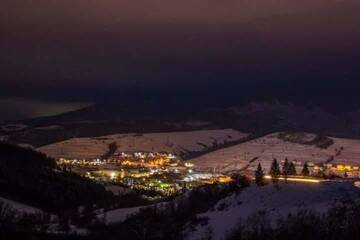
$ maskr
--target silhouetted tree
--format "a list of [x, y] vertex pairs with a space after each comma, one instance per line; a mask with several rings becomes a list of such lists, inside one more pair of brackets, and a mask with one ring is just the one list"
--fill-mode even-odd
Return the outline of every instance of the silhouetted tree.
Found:
[[297, 175], [297, 171], [296, 170], [295, 165], [292, 161], [289, 166], [289, 175]]
[[286, 157], [283, 165], [282, 168], [282, 174], [284, 177], [286, 182], [287, 182], [287, 178], [289, 174], [290, 176], [289, 172], [290, 168], [290, 164], [287, 158]]
[[310, 174], [308, 167], [308, 163], [306, 161], [305, 163], [302, 170], [302, 175], [305, 176], [309, 176]]
[[272, 181], [274, 184], [278, 183], [279, 178], [280, 174], [281, 174], [279, 165], [276, 158], [274, 158], [272, 163], [271, 166], [270, 172], [269, 172], [271, 176]]
[[264, 184], [264, 174], [261, 164], [259, 163], [256, 171], [255, 172], [255, 181], [258, 186], [263, 186]]

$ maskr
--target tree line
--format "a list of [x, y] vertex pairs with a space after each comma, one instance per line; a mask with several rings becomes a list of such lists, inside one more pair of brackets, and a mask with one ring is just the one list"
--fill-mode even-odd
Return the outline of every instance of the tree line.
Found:
[[[269, 174], [271, 177], [271, 181], [275, 184], [277, 184], [279, 180], [280, 176], [282, 176], [287, 180], [288, 176], [296, 176], [297, 174], [296, 168], [294, 163], [293, 162], [289, 162], [288, 158], [285, 158], [285, 160], [281, 168], [276, 158], [274, 158], [271, 165], [270, 169]], [[255, 182], [258, 186], [262, 186], [265, 185], [265, 174], [262, 167], [260, 161], [255, 172]], [[309, 168], [307, 162], [306, 162], [303, 167], [301, 174], [303, 176], [309, 176], [310, 174]]]

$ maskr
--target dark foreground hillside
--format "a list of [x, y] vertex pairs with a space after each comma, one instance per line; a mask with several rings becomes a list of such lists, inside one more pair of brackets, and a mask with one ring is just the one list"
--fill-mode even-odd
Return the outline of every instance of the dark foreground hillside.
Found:
[[119, 197], [105, 190], [103, 186], [92, 181], [67, 171], [60, 170], [56, 165], [55, 161], [38, 152], [16, 146], [4, 144], [0, 144], [0, 187], [1, 191], [0, 196], [31, 205], [50, 212], [59, 213], [69, 210], [73, 210], [80, 206], [95, 206], [99, 207], [104, 206], [121, 205], [125, 207], [138, 203], [143, 203], [141, 199], [136, 196]]

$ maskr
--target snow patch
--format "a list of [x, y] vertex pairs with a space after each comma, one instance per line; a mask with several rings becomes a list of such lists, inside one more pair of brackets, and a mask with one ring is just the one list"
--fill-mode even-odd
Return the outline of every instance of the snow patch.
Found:
[[124, 208], [112, 210], [104, 213], [98, 214], [97, 217], [99, 220], [103, 220], [106, 224], [119, 223], [123, 222], [124, 221], [130, 216], [135, 214], [139, 212], [139, 210], [143, 207], [134, 207], [132, 208]]
[[48, 131], [61, 129], [64, 127], [57, 125], [48, 125], [50, 126], [45, 126], [34, 128], [36, 130], [43, 130]]
[[5, 131], [6, 132], [12, 132], [19, 131], [23, 130], [28, 127], [27, 125], [23, 124], [7, 124], [2, 126], [1, 125], [1, 130]]

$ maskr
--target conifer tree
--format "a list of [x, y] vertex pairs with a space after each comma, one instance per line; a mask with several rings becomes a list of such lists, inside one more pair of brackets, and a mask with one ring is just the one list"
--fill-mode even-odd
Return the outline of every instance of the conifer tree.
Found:
[[294, 164], [292, 161], [289, 166], [289, 175], [297, 175], [296, 169]]
[[281, 171], [280, 173], [280, 168], [276, 158], [274, 158], [273, 163], [272, 161], [270, 172], [271, 178], [273, 183], [276, 184], [278, 183], [279, 178]]
[[283, 165], [282, 168], [282, 174], [285, 179], [285, 182], [287, 182], [287, 178], [289, 174], [289, 170], [290, 164], [287, 158], [286, 157]]
[[303, 167], [302, 171], [302, 175], [305, 176], [309, 176], [310, 174], [308, 167], [308, 166], [307, 162], [306, 162]]
[[258, 186], [263, 186], [264, 184], [264, 172], [263, 172], [261, 164], [259, 163], [256, 171], [255, 172], [255, 181]]
[[288, 174], [289, 176], [290, 165], [289, 161], [286, 157], [283, 165], [282, 168], [282, 176], [283, 174], [285, 178]]

